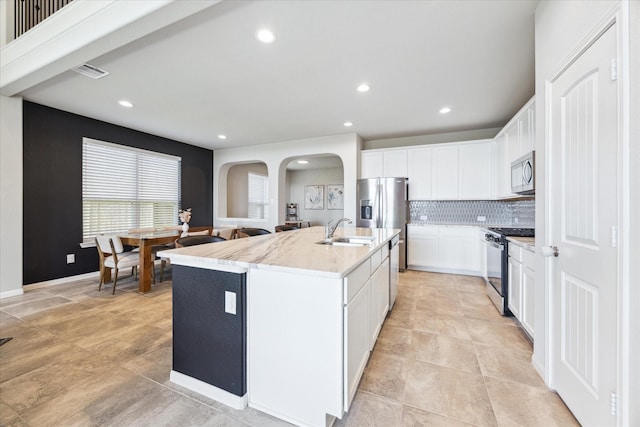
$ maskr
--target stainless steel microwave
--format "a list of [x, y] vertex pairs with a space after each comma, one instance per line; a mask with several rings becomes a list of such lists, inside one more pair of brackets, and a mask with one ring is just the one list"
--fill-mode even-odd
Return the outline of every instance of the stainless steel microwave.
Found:
[[531, 195], [535, 194], [535, 151], [531, 151], [531, 152], [513, 161], [511, 165], [511, 189], [512, 193], [524, 195]]

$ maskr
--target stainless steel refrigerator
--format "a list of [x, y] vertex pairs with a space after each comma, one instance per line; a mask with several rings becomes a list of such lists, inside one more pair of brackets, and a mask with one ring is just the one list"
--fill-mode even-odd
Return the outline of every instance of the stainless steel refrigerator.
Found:
[[399, 269], [402, 271], [406, 269], [406, 235], [408, 212], [408, 178], [402, 177], [382, 177], [380, 178], [362, 179], [358, 180], [356, 197], [358, 202], [357, 226], [371, 228], [392, 228], [401, 229], [399, 245]]

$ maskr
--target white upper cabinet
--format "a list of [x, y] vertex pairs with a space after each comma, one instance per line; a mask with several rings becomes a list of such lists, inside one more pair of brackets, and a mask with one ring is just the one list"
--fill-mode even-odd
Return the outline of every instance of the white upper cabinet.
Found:
[[432, 157], [432, 197], [436, 200], [454, 200], [458, 199], [458, 146], [446, 147], [441, 147], [433, 148]]
[[387, 151], [383, 152], [383, 168], [384, 176], [389, 177], [407, 177], [407, 150], [403, 149], [401, 150], [395, 150]]
[[459, 199], [466, 200], [486, 200], [494, 198], [495, 193], [494, 189], [495, 175], [495, 149], [493, 140], [489, 140], [485, 142], [466, 145], [461, 145], [458, 150], [459, 184]]
[[374, 178], [383, 176], [383, 151], [361, 151], [361, 178]]
[[409, 187], [409, 200], [432, 200], [432, 148], [419, 148], [417, 149], [409, 149], [407, 152], [407, 171], [409, 179], [408, 185]]
[[392, 150], [371, 151], [365, 151], [361, 152], [361, 178], [392, 177], [407, 177], [407, 149]]

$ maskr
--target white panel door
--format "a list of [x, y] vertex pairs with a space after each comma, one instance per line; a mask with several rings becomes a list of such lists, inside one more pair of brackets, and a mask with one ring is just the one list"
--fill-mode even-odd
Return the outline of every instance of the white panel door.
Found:
[[616, 24], [603, 34], [554, 81], [550, 83], [550, 166], [549, 194], [550, 198], [550, 243], [559, 247], [559, 256], [549, 258], [552, 270], [551, 291], [551, 363], [552, 383], [582, 425], [616, 425], [616, 417], [611, 414], [610, 395], [616, 393], [617, 349], [617, 253], [612, 235], [617, 219], [617, 169], [619, 136], [617, 132], [617, 81], [610, 79], [611, 62], [616, 58]]

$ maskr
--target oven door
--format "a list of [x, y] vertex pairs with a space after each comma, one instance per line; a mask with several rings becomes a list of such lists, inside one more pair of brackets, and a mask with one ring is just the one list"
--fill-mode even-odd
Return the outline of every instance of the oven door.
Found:
[[486, 274], [485, 279], [495, 290], [500, 296], [503, 296], [502, 287], [502, 260], [504, 245], [491, 241], [486, 241]]

